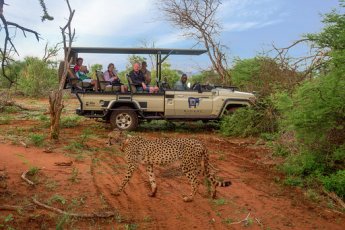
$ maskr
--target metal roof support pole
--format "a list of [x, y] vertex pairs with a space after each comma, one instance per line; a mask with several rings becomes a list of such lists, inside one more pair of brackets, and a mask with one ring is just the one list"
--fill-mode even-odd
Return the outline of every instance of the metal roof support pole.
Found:
[[157, 54], [157, 74], [158, 82], [161, 82], [161, 63], [162, 65], [161, 57], [161, 53], [160, 50]]
[[159, 66], [158, 62], [159, 64], [159, 56], [157, 52], [156, 57], [156, 80], [158, 84], [159, 80], [159, 76], [158, 78], [159, 74], [159, 70], [157, 69], [159, 69], [158, 65]]
[[169, 57], [167, 56], [171, 56], [169, 55], [175, 50], [171, 50], [171, 52], [170, 50], [168, 54], [166, 54], [166, 55], [162, 60], [161, 58], [160, 64], [161, 64]]

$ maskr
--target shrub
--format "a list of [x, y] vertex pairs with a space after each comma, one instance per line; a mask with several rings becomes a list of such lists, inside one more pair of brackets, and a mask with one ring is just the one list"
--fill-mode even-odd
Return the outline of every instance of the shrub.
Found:
[[29, 57], [25, 59], [26, 65], [20, 73], [20, 77], [18, 81], [18, 89], [23, 92], [27, 96], [35, 96], [33, 97], [48, 95], [50, 91], [57, 87], [58, 81], [57, 70], [50, 68], [47, 63], [37, 58]]
[[29, 137], [31, 143], [35, 146], [42, 146], [45, 138], [45, 136], [40, 134], [30, 134]]
[[255, 119], [258, 115], [256, 111], [252, 109], [248, 108], [241, 108], [237, 110], [231, 115], [224, 117], [221, 122], [220, 130], [223, 135], [230, 136], [240, 136], [244, 137], [248, 136], [255, 135], [259, 132], [258, 131], [255, 126]]
[[220, 126], [220, 130], [223, 135], [230, 136], [239, 136], [244, 137], [251, 136], [255, 136], [261, 133], [266, 133], [267, 137], [269, 135], [267, 133], [274, 133], [277, 129], [277, 115], [272, 103], [271, 100], [267, 99], [260, 102], [254, 107], [239, 108], [232, 114], [223, 118]]
[[286, 161], [281, 167], [281, 168], [287, 175], [292, 176], [301, 176], [301, 177], [309, 175], [316, 172], [317, 171], [322, 172], [323, 168], [322, 164], [318, 161], [319, 159], [317, 155], [309, 152], [305, 152], [300, 154], [287, 156], [288, 157]]
[[343, 199], [345, 198], [345, 170], [340, 170], [335, 173], [336, 174], [331, 174], [330, 176], [326, 176], [321, 179], [322, 182], [325, 188], [329, 191], [334, 191], [337, 195]]
[[66, 128], [70, 128], [78, 126], [80, 122], [81, 118], [80, 116], [69, 116], [65, 117], [62, 117], [60, 123], [61, 127]]

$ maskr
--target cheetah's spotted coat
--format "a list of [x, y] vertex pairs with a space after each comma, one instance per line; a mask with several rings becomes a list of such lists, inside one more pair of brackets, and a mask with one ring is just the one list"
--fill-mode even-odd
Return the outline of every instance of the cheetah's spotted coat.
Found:
[[[125, 157], [128, 164], [127, 172], [120, 186], [114, 195], [119, 195], [122, 191], [132, 176], [133, 172], [141, 162], [146, 166], [146, 170], [148, 174], [151, 187], [151, 191], [148, 196], [155, 196], [157, 188], [153, 171], [153, 165], [166, 165], [178, 161], [184, 174], [187, 176], [191, 183], [192, 190], [190, 196], [184, 196], [183, 200], [187, 202], [192, 201], [197, 191], [199, 183], [197, 176], [202, 169], [204, 174], [211, 182], [212, 186], [212, 196], [214, 199], [216, 192], [216, 187], [218, 186], [225, 187], [231, 185], [230, 181], [223, 182], [217, 181], [214, 177], [210, 175], [209, 170], [208, 155], [207, 150], [203, 144], [198, 140], [185, 138], [163, 138], [152, 140], [145, 139], [138, 136], [127, 138], [122, 144], [122, 149], [125, 153]], [[124, 134], [120, 133], [119, 136], [123, 138]], [[202, 160], [204, 168], [202, 168]], [[122, 139], [120, 137], [117, 141]]]

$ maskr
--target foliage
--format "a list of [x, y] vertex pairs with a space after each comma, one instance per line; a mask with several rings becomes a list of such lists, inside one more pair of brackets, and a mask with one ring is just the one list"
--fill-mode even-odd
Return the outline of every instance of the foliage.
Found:
[[258, 129], [256, 128], [255, 127], [255, 121], [258, 114], [254, 109], [248, 108], [240, 108], [234, 112], [234, 114], [224, 117], [221, 122], [220, 130], [223, 135], [230, 136], [241, 136], [243, 137], [255, 135], [259, 133]]
[[207, 83], [211, 84], [220, 85], [222, 84], [221, 80], [219, 76], [215, 71], [211, 70], [205, 70], [198, 74], [194, 75], [190, 78], [190, 80], [192, 84], [197, 83], [207, 84]]
[[[11, 79], [11, 81], [15, 82], [19, 79], [20, 75], [20, 71], [22, 70], [25, 65], [25, 62], [21, 61], [14, 61], [10, 63], [5, 70], [7, 77]], [[8, 88], [11, 86], [10, 81], [8, 81], [4, 76], [3, 78], [2, 73], [1, 71], [0, 78], [0, 88]]]
[[35, 97], [40, 96], [47, 95], [56, 87], [58, 83], [57, 70], [50, 68], [47, 63], [37, 58], [31, 57], [26, 57], [25, 60], [25, 67], [21, 70], [20, 75], [18, 82], [18, 89], [23, 92], [27, 96], [33, 96]]
[[33, 176], [37, 175], [40, 169], [38, 167], [34, 166], [30, 166], [29, 170], [28, 175]]
[[294, 178], [307, 186], [322, 183], [327, 190], [336, 192], [340, 197], [344, 198], [345, 158], [345, 70], [344, 64], [345, 62], [345, 14], [340, 14], [335, 10], [324, 16], [325, 27], [320, 33], [307, 35], [308, 38], [313, 41], [315, 45], [319, 46], [328, 50], [329, 57], [326, 70], [317, 74], [314, 78], [304, 82], [293, 93], [279, 93], [275, 95], [275, 104], [278, 110], [281, 114], [281, 130], [286, 131], [293, 131], [299, 151], [298, 154], [290, 154], [281, 169], [289, 175], [288, 179]]
[[60, 126], [64, 128], [70, 128], [78, 126], [80, 124], [81, 118], [82, 117], [78, 116], [74, 115], [76, 116], [72, 116], [62, 117], [61, 119]]
[[97, 74], [96, 76], [97, 71], [102, 71], [103, 67], [102, 64], [93, 64], [91, 67], [91, 75], [92, 79], [97, 79]]
[[273, 59], [268, 57], [259, 56], [249, 59], [240, 59], [236, 60], [234, 65], [231, 71], [232, 78], [234, 85], [246, 91], [256, 91], [260, 97], [266, 97], [280, 90], [285, 90], [292, 91], [295, 87], [302, 79], [299, 73], [288, 68], [280, 65]]
[[340, 170], [335, 173], [330, 175], [331, 176], [326, 176], [321, 179], [323, 184], [327, 190], [336, 192], [342, 199], [345, 199], [345, 170]]
[[29, 137], [31, 143], [35, 146], [42, 146], [43, 144], [45, 139], [45, 135], [39, 134], [30, 134]]
[[147, 58], [145, 57], [140, 56], [136, 55], [129, 55], [128, 60], [129, 63], [126, 66], [126, 70], [127, 72], [131, 71], [134, 64], [135, 63], [139, 63], [141, 65], [142, 62], [147, 60]]
[[[161, 77], [161, 81], [165, 81], [171, 86], [169, 87], [173, 87], [176, 82], [177, 81], [179, 80], [182, 74], [182, 72], [171, 68], [171, 64], [167, 61], [166, 61], [162, 63]], [[151, 81], [152, 83], [157, 81], [156, 72], [152, 72], [151, 75]]]
[[239, 136], [244, 137], [251, 136], [255, 136], [261, 133], [271, 133], [276, 131], [278, 127], [277, 121], [277, 117], [275, 109], [272, 104], [271, 100], [267, 99], [267, 100], [257, 103], [254, 107], [246, 108], [241, 108], [237, 109], [234, 113], [224, 117], [221, 122], [220, 130], [223, 135], [230, 136]]

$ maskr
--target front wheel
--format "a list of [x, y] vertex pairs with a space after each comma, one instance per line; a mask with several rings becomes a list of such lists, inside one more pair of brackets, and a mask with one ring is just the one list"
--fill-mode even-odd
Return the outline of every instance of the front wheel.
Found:
[[137, 128], [138, 124], [138, 117], [135, 111], [131, 108], [126, 106], [122, 106], [115, 109], [112, 113], [110, 117], [110, 121], [112, 128], [117, 128], [121, 130], [130, 131], [131, 131]]

